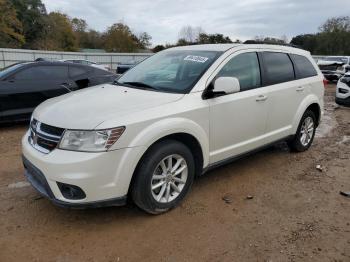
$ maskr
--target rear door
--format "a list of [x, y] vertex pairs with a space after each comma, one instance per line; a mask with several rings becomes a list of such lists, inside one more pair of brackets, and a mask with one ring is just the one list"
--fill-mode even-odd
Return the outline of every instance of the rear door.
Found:
[[15, 90], [15, 91], [12, 95], [12, 103], [11, 110], [5, 112], [4, 118], [12, 115], [23, 114], [30, 114], [34, 109], [37, 106], [44, 101], [50, 98], [64, 94], [69, 92], [69, 88], [72, 83], [68, 77], [68, 66], [62, 65], [36, 65], [23, 69], [16, 73], [10, 80]]
[[272, 142], [286, 137], [291, 134], [293, 121], [295, 115], [300, 104], [308, 91], [308, 85], [301, 81], [296, 81], [296, 77], [293, 63], [289, 54], [287, 53], [271, 51], [272, 52], [262, 52], [258, 54], [262, 63], [262, 69], [263, 83], [270, 101], [269, 104], [267, 123], [266, 130], [267, 142]]

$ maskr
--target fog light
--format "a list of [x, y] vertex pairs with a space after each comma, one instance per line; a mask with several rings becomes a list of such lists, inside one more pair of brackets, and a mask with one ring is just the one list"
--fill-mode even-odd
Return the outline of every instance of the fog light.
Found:
[[348, 93], [349, 91], [345, 89], [341, 88], [339, 88], [338, 91], [339, 93], [344, 94]]
[[63, 183], [57, 182], [57, 184], [63, 196], [67, 199], [73, 200], [77, 200], [84, 199], [86, 196], [85, 192], [79, 187], [74, 185], [65, 184]]

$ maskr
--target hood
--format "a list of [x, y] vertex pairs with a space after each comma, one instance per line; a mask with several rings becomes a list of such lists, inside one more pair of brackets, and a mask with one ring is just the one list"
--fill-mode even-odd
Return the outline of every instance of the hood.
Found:
[[125, 87], [108, 84], [85, 89], [47, 100], [36, 108], [33, 115], [35, 119], [46, 124], [58, 127], [72, 129], [93, 129], [106, 120], [116, 119], [121, 116], [124, 117], [129, 114], [176, 101], [183, 97], [183, 94], [176, 94], [144, 90]]

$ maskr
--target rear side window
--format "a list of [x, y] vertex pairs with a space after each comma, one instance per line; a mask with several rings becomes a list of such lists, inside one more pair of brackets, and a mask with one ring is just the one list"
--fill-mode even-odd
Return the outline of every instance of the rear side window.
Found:
[[256, 88], [260, 87], [261, 85], [260, 71], [258, 58], [256, 52], [246, 53], [240, 54], [231, 59], [220, 71], [216, 77], [234, 77], [238, 78], [240, 85], [241, 91], [245, 91]]
[[299, 55], [292, 54], [290, 55], [294, 63], [295, 67], [296, 78], [299, 79], [315, 76], [317, 75], [317, 71], [309, 60], [309, 59], [303, 56]]
[[68, 66], [34, 66], [23, 70], [19, 72], [15, 75], [15, 79], [20, 80], [47, 80], [60, 79], [64, 79], [68, 78]]
[[105, 70], [100, 69], [96, 68], [94, 70], [94, 75], [99, 76], [111, 75], [111, 73]]
[[69, 69], [69, 73], [70, 77], [77, 77], [85, 74], [89, 72], [90, 71], [92, 71], [84, 67], [74, 66], [70, 66]]
[[290, 81], [295, 79], [293, 65], [288, 55], [284, 53], [272, 52], [263, 52], [262, 55], [264, 63], [265, 77], [266, 75], [267, 84], [271, 85]]

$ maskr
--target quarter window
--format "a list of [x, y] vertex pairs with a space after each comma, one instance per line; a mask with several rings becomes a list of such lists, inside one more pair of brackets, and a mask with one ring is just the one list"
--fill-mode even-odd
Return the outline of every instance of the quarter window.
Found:
[[84, 74], [88, 73], [88, 71], [85, 67], [71, 66], [69, 68], [69, 72], [71, 77], [75, 77], [80, 76]]
[[216, 77], [235, 77], [239, 80], [241, 91], [246, 91], [252, 89], [257, 88], [261, 86], [261, 81], [259, 63], [257, 55], [255, 52], [247, 53], [240, 54], [231, 59], [220, 71]]
[[312, 64], [309, 60], [309, 59], [303, 56], [299, 55], [292, 54], [290, 55], [293, 61], [296, 68], [295, 72], [296, 74], [296, 78], [299, 79], [315, 76], [317, 75], [317, 72]]
[[272, 52], [263, 52], [262, 55], [264, 63], [265, 74], [267, 79], [266, 79], [269, 85], [271, 85], [290, 81], [295, 79], [293, 65], [288, 55], [284, 53]]

